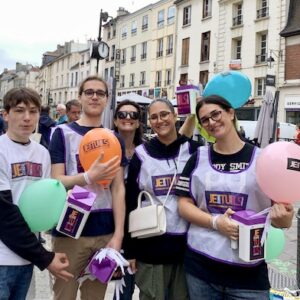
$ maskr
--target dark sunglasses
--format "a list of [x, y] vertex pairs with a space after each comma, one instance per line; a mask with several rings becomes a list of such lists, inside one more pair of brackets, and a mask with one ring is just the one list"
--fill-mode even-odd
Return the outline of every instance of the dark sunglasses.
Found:
[[138, 120], [139, 118], [140, 117], [138, 112], [130, 111], [118, 111], [116, 115], [117, 115], [117, 118], [122, 119], [126, 119], [129, 114], [130, 119], [134, 120]]

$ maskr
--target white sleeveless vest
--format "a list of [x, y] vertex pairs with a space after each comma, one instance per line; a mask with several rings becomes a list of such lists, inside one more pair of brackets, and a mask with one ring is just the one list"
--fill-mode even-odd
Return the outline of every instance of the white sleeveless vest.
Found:
[[[189, 149], [189, 143], [186, 142], [180, 146], [179, 151], [176, 157], [167, 159], [163, 158], [159, 159], [151, 157], [143, 145], [138, 146], [135, 151], [141, 161], [141, 167], [138, 180], [140, 190], [147, 190], [152, 196], [155, 204], [163, 204], [167, 194], [177, 167], [177, 172], [176, 179], [165, 205], [165, 209], [167, 220], [167, 233], [172, 234], [185, 234], [187, 231], [187, 222], [180, 217], [178, 213], [178, 198], [174, 193], [177, 180], [185, 165], [190, 156]], [[142, 201], [142, 206], [146, 206], [151, 203], [147, 200]]]
[[[75, 131], [66, 124], [63, 124], [58, 126], [61, 130], [65, 149], [65, 173], [68, 175], [76, 175], [79, 173], [84, 172], [80, 163], [79, 158], [79, 147], [81, 140], [83, 136]], [[105, 210], [112, 211], [112, 200], [111, 193], [110, 189], [104, 189], [100, 184], [95, 183], [93, 184], [84, 186], [84, 188], [92, 192], [96, 193], [97, 197], [92, 209], [92, 211], [101, 211]]]
[[[227, 172], [216, 170], [212, 165], [208, 147], [201, 147], [198, 151], [198, 160], [195, 168], [191, 175], [190, 187], [190, 191], [196, 205], [202, 210], [211, 214], [223, 214], [229, 207], [235, 211], [250, 209], [258, 212], [266, 208], [271, 206], [271, 201], [261, 190], [258, 185], [256, 180], [255, 169], [256, 160], [260, 152], [258, 148], [254, 148], [251, 160], [247, 169], [236, 172]], [[237, 250], [231, 249], [230, 243], [230, 239], [217, 231], [191, 224], [188, 231], [188, 246], [193, 250], [212, 259], [226, 263], [240, 265], [253, 265], [258, 263], [246, 263], [239, 259]]]

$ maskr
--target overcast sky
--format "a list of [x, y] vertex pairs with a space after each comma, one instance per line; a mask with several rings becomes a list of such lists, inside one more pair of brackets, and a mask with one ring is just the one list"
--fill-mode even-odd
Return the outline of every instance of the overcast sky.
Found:
[[85, 0], [81, 1], [75, 0], [54, 0], [50, 1], [40, 0], [9, 0], [2, 4], [0, 22], [0, 75], [4, 68], [15, 69], [15, 62], [28, 63], [39, 66], [41, 66], [42, 54], [47, 51], [55, 51], [57, 44], [63, 44], [67, 41], [74, 40], [74, 41], [85, 42], [88, 38], [96, 39], [98, 35], [99, 21], [100, 10], [107, 11], [111, 17], [115, 17], [118, 7], [123, 7], [131, 13], [151, 3], [157, 2], [157, 0]]

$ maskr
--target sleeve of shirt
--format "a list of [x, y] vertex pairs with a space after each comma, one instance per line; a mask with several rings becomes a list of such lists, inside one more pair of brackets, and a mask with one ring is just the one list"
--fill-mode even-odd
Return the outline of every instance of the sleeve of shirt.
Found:
[[54, 253], [48, 251], [41, 245], [36, 236], [31, 231], [23, 217], [18, 207], [12, 203], [12, 195], [10, 190], [2, 190], [0, 193], [0, 238], [3, 243], [10, 249], [21, 257], [31, 262], [42, 270], [48, 267], [48, 266], [52, 261], [54, 257]]
[[175, 194], [178, 196], [187, 197], [191, 197], [190, 192], [190, 188], [189, 190], [190, 184], [190, 177], [192, 173], [196, 166], [197, 160], [197, 152], [196, 152], [194, 153], [193, 153], [189, 160], [187, 162], [179, 178], [176, 185]]
[[65, 163], [65, 150], [62, 132], [62, 131], [59, 127], [57, 128], [56, 128], [52, 136], [51, 141], [49, 147], [49, 151], [51, 159], [51, 164]]

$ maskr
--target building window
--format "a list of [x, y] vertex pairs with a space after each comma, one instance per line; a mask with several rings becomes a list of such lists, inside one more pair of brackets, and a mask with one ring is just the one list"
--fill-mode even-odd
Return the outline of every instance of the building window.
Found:
[[116, 24], [114, 23], [112, 27], [112, 37], [114, 38], [116, 35]]
[[147, 42], [143, 42], [141, 45], [141, 59], [143, 60], [147, 58]]
[[121, 36], [124, 40], [127, 36], [127, 26], [124, 26], [122, 29], [121, 34]]
[[136, 35], [137, 33], [137, 21], [133, 21], [131, 25], [131, 35]]
[[71, 87], [73, 87], [74, 83], [74, 73], [71, 73]]
[[186, 38], [182, 40], [182, 50], [181, 65], [188, 65], [189, 61], [189, 46], [190, 38]]
[[165, 86], [167, 86], [171, 85], [171, 69], [167, 69], [166, 72], [166, 77]]
[[206, 69], [206, 71], [200, 71], [199, 76], [199, 81], [203, 88], [205, 87], [208, 81], [208, 77], [209, 73]]
[[155, 88], [156, 87], [160, 87], [161, 86], [162, 72], [161, 71], [157, 71], [156, 74]]
[[257, 19], [263, 18], [268, 16], [269, 15], [269, 11], [268, 2], [267, 0], [260, 0], [259, 3], [260, 8], [257, 11]]
[[202, 33], [201, 51], [201, 61], [207, 61], [209, 60], [210, 50], [210, 32], [204, 32], [206, 33]]
[[266, 81], [265, 77], [261, 78], [256, 78], [255, 81], [255, 95], [258, 97], [263, 97], [265, 95], [266, 89]]
[[164, 56], [163, 55], [163, 38], [159, 39], [158, 38], [157, 49], [157, 58], [160, 57]]
[[144, 71], [140, 72], [140, 85], [145, 85], [146, 73], [147, 72]]
[[131, 47], [131, 59], [130, 60], [131, 62], [135, 62], [136, 60], [136, 45], [132, 46]]
[[160, 10], [158, 13], [158, 18], [157, 25], [158, 23], [158, 28], [160, 28], [164, 26], [164, 10]]
[[211, 17], [212, 13], [212, 0], [203, 0], [203, 18]]
[[240, 3], [233, 6], [233, 16], [234, 14], [233, 21], [233, 26], [238, 26], [243, 24], [243, 20], [242, 7], [242, 3]]
[[121, 55], [121, 64], [125, 64], [126, 62], [126, 48], [124, 48], [123, 50], [122, 48]]
[[188, 7], [184, 7], [183, 12], [183, 26], [190, 25], [191, 21], [191, 6], [186, 6]]
[[108, 78], [108, 75], [109, 77], [108, 73], [109, 75], [109, 69], [107, 68], [105, 68], [104, 73], [104, 78], [107, 82]]
[[258, 34], [258, 53], [260, 53], [256, 55], [256, 63], [258, 64], [262, 63], [266, 63], [267, 61], [267, 34]]
[[132, 87], [133, 87], [135, 83], [134, 82], [135, 78], [135, 74], [133, 73], [130, 74], [130, 79], [129, 86]]
[[111, 67], [110, 70], [110, 77], [114, 77], [115, 73], [114, 75], [114, 67]]
[[142, 19], [142, 28], [143, 32], [145, 30], [147, 30], [148, 26], [148, 15], [144, 15]]
[[172, 6], [168, 8], [167, 23], [168, 24], [173, 24], [175, 19], [175, 6]]
[[76, 70], [75, 75], [75, 86], [79, 85], [78, 84], [78, 73]]
[[173, 53], [173, 35], [169, 35], [168, 37], [167, 35], [167, 44], [166, 55], [169, 55]]
[[232, 42], [233, 47], [232, 50], [233, 51], [232, 56], [233, 59], [241, 59], [242, 43], [242, 39], [240, 38], [236, 38], [238, 39], [233, 39]]
[[111, 52], [111, 60], [114, 60], [115, 58], [115, 45], [112, 45]]
[[120, 78], [120, 86], [122, 89], [125, 85], [125, 75], [121, 75]]
[[61, 75], [61, 86], [65, 85], [64, 84], [64, 77], [65, 76]]

